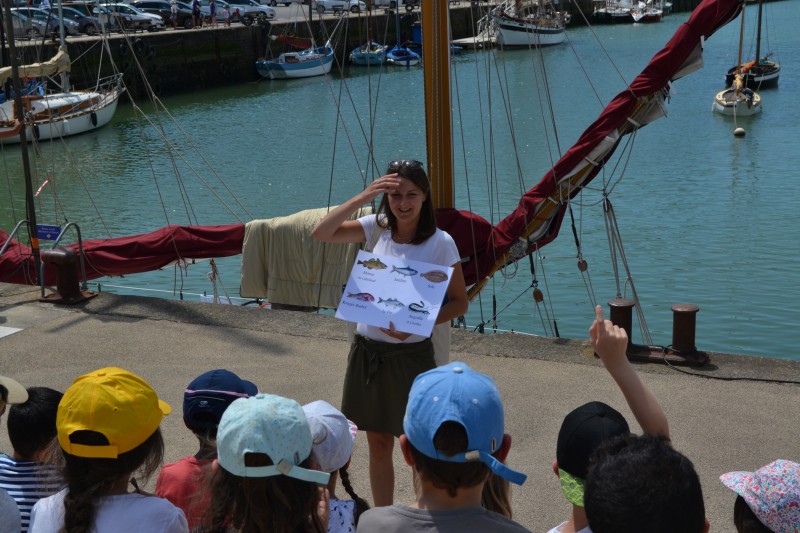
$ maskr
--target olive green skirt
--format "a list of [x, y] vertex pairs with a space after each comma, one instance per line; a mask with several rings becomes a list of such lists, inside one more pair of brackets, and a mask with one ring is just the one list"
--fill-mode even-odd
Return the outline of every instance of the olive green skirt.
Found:
[[350, 350], [344, 384], [342, 407], [343, 414], [357, 425], [360, 430], [393, 434], [399, 437], [403, 432], [403, 422], [409, 391], [417, 375], [436, 367], [432, 342], [428, 339], [415, 343], [403, 343], [395, 344], [372, 340], [357, 334]]

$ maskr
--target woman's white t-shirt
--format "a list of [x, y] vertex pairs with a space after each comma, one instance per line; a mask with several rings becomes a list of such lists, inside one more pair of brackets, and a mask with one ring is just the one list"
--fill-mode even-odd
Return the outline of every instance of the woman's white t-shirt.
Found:
[[[97, 503], [92, 533], [133, 533], [148, 532], [171, 533], [189, 533], [188, 525], [184, 512], [165, 499], [134, 493], [102, 497]], [[39, 500], [32, 509], [29, 533], [58, 533], [64, 526], [64, 499], [67, 488], [53, 495]]]
[[[460, 257], [456, 245], [452, 237], [446, 232], [437, 228], [436, 232], [421, 244], [399, 244], [393, 241], [389, 229], [384, 230], [372, 249], [376, 254], [424, 262], [448, 267], [460, 262]], [[364, 337], [389, 343], [409, 343], [418, 342], [427, 338], [419, 335], [412, 335], [404, 341], [389, 336], [380, 331], [380, 328], [359, 323], [357, 327], [357, 332]], [[377, 225], [376, 215], [368, 215], [358, 219], [364, 231], [367, 243], [371, 243], [375, 232], [382, 230]], [[397, 263], [398, 267], [407, 266]]]

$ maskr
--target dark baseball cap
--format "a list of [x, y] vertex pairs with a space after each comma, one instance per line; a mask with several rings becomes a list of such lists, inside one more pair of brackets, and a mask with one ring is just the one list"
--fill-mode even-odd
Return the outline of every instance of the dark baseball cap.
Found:
[[190, 383], [184, 393], [183, 412], [184, 422], [189, 429], [196, 433], [215, 435], [217, 427], [224, 412], [231, 403], [239, 398], [244, 398], [256, 395], [259, 391], [257, 386], [253, 383], [242, 379], [234, 373], [225, 369], [215, 369], [200, 375]]
[[565, 417], [558, 435], [556, 456], [562, 488], [568, 500], [575, 505], [583, 507], [583, 483], [587, 475], [590, 455], [598, 446], [616, 436], [630, 433], [629, 425], [620, 413], [605, 403], [594, 401], [585, 404], [575, 409]]

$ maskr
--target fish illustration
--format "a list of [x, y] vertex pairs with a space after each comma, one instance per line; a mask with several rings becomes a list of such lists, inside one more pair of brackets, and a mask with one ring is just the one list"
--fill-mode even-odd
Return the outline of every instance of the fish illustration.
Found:
[[383, 304], [387, 307], [402, 308], [406, 306], [397, 299], [393, 298], [383, 299], [379, 297], [378, 304]]
[[393, 266], [393, 268], [391, 272], [397, 272], [405, 276], [412, 276], [418, 273], [418, 271], [407, 266], [405, 267], [401, 267], [399, 268], [395, 266]]
[[388, 268], [386, 264], [382, 263], [378, 258], [372, 258], [365, 261], [358, 261], [357, 264], [362, 265], [369, 269], [384, 269]]
[[426, 315], [430, 314], [429, 312], [424, 305], [424, 302], [420, 301], [419, 304], [415, 303], [412, 303], [408, 305], [409, 311]]
[[439, 283], [447, 280], [448, 278], [447, 274], [440, 270], [433, 270], [428, 272], [420, 274], [423, 278], [433, 283]]
[[375, 300], [374, 296], [368, 293], [362, 292], [360, 293], [348, 293], [347, 296], [348, 298], [352, 298], [363, 301], [372, 302]]

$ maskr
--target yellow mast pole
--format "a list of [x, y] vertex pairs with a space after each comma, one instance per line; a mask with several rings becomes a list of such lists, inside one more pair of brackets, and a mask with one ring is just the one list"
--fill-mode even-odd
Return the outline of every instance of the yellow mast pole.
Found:
[[450, 21], [448, 0], [423, 0], [421, 4], [422, 20], [423, 64], [425, 91], [426, 141], [428, 161], [428, 174], [432, 183], [432, 197], [435, 208], [453, 208], [455, 204], [453, 181], [452, 112], [450, 88]]

